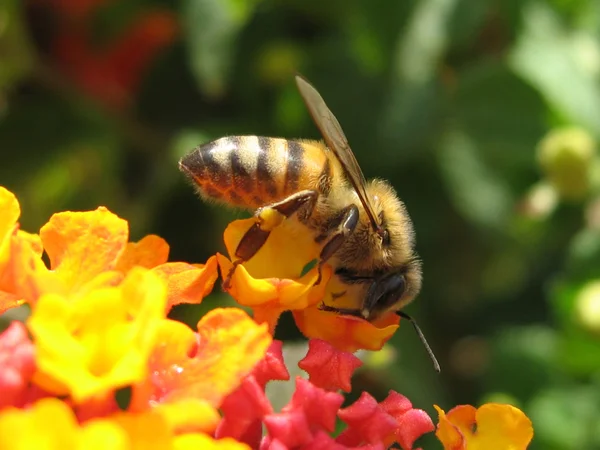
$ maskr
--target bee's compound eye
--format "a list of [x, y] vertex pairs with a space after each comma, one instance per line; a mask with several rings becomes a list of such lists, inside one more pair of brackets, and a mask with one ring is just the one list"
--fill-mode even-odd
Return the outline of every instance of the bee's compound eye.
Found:
[[382, 239], [382, 245], [386, 247], [390, 245], [390, 237], [389, 233], [387, 229], [385, 229], [383, 230]]

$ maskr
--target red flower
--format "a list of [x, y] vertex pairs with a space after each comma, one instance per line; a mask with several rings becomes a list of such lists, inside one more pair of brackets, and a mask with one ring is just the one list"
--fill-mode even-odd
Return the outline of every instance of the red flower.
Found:
[[334, 391], [340, 389], [346, 392], [351, 392], [351, 378], [355, 370], [362, 365], [362, 361], [351, 353], [340, 351], [327, 342], [319, 339], [313, 339], [309, 341], [309, 349], [306, 357], [298, 363], [299, 367], [309, 373], [309, 380], [315, 385], [324, 389]]

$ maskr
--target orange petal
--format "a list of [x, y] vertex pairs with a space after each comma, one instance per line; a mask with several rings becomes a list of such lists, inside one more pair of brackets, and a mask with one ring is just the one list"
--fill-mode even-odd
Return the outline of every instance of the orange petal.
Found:
[[31, 303], [35, 302], [40, 295], [46, 290], [50, 292], [60, 292], [62, 288], [62, 284], [53, 273], [48, 270], [42, 260], [39, 252], [34, 240], [32, 240], [19, 233], [10, 238], [7, 253], [9, 257], [4, 269], [0, 274], [0, 290], [4, 291], [9, 299], [29, 301]]
[[136, 243], [131, 242], [127, 243], [125, 250], [120, 256], [116, 264], [116, 269], [122, 272], [126, 272], [135, 266], [141, 266], [150, 269], [167, 262], [169, 253], [169, 246], [165, 240], [155, 235], [146, 235], [143, 239]]
[[213, 406], [218, 407], [224, 397], [237, 388], [241, 381], [264, 356], [272, 339], [265, 326], [258, 325], [243, 311], [236, 308], [213, 309], [198, 322], [198, 335], [181, 323], [173, 321], [162, 321], [156, 345], [150, 359], [149, 368], [152, 377], [135, 386], [131, 406], [132, 410], [142, 410], [148, 407], [148, 403], [176, 402], [187, 399], [203, 400]]
[[466, 450], [466, 439], [459, 429], [449, 419], [443, 410], [436, 405], [433, 407], [437, 410], [439, 418], [436, 432], [436, 436], [444, 446], [444, 450]]
[[476, 408], [470, 405], [459, 405], [449, 411], [446, 416], [449, 421], [454, 425], [467, 440], [473, 435], [474, 427], [476, 423]]
[[0, 290], [0, 315], [6, 311], [12, 308], [20, 306], [25, 303], [25, 300], [14, 294], [8, 293]]
[[128, 225], [126, 221], [120, 218], [102, 206], [94, 211], [86, 212], [64, 212], [53, 215], [50, 220], [40, 231], [40, 236], [50, 260], [52, 270], [56, 271], [62, 281], [70, 292], [76, 290], [99, 274], [103, 272], [115, 269], [118, 260], [125, 249], [128, 237]]
[[217, 269], [217, 260], [216, 256], [212, 256], [207, 260], [206, 264], [196, 264], [194, 265], [182, 262], [175, 262], [162, 264], [154, 268], [153, 271], [162, 277], [167, 283], [168, 299], [167, 308], [170, 309], [173, 305], [184, 303], [199, 304], [212, 290], [218, 276]]
[[322, 339], [330, 343], [341, 351], [354, 352], [359, 349], [374, 350], [380, 350], [396, 331], [399, 325], [399, 317], [393, 313], [388, 314], [373, 322], [350, 316], [343, 316], [335, 313], [319, 310], [317, 305], [303, 310], [293, 312], [296, 324], [303, 334], [308, 338]]

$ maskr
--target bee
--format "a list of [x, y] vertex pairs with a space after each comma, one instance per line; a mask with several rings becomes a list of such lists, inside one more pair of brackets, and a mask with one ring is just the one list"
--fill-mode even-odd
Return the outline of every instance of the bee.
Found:
[[340, 308], [322, 303], [320, 309], [372, 321], [392, 311], [411, 322], [438, 371], [439, 365], [416, 322], [401, 310], [417, 296], [422, 284], [421, 264], [415, 250], [415, 237], [412, 223], [404, 205], [388, 182], [378, 179], [367, 182], [339, 123], [317, 90], [301, 76], [296, 76], [296, 85], [325, 142], [253, 136], [228, 136], [199, 146], [180, 160], [179, 167], [192, 181], [203, 199], [255, 211], [255, 224], [245, 233], [236, 249], [232, 268], [224, 280], [224, 288], [228, 287], [236, 267], [254, 256], [266, 242], [273, 229], [287, 220], [294, 220], [312, 233], [320, 248], [317, 285], [321, 280], [321, 269], [325, 263], [330, 265], [341, 283], [356, 292], [361, 299], [359, 308]]

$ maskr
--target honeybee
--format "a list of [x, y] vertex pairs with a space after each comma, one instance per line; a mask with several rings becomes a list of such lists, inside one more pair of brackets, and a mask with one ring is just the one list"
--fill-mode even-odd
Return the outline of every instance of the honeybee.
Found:
[[179, 168], [192, 180], [202, 198], [255, 211], [256, 223], [245, 233], [236, 249], [234, 265], [223, 281], [226, 289], [236, 267], [254, 256], [267, 240], [272, 230], [286, 220], [294, 220], [314, 234], [314, 238], [321, 248], [318, 263], [319, 276], [316, 283], [321, 281], [320, 273], [324, 263], [329, 264], [342, 284], [359, 291], [362, 302], [359, 308], [340, 308], [322, 303], [321, 309], [345, 315], [350, 315], [373, 321], [392, 310], [411, 322], [439, 372], [439, 365], [416, 322], [400, 310], [415, 298], [421, 287], [421, 263], [416, 254], [413, 225], [404, 205], [388, 182], [378, 179], [367, 182], [337, 120], [315, 88], [301, 76], [296, 76], [297, 87], [325, 142], [253, 136], [229, 136], [201, 145], [179, 161]]

